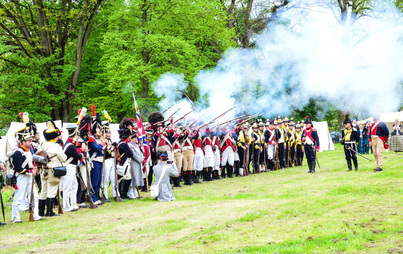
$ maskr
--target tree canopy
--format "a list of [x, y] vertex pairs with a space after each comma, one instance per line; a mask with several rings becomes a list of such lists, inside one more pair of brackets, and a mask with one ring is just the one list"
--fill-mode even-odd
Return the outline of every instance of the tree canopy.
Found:
[[[0, 0], [0, 129], [6, 128], [11, 121], [19, 121], [18, 113], [22, 111], [29, 112], [34, 121], [44, 121], [50, 118], [70, 122], [76, 115], [80, 106], [94, 104], [99, 108], [106, 109], [115, 121], [127, 115], [133, 116], [135, 112], [132, 101], [132, 91], [136, 96], [138, 104], [144, 116], [156, 109], [159, 99], [154, 92], [153, 84], [166, 72], [182, 73], [189, 84], [186, 92], [193, 101], [199, 99], [199, 89], [194, 81], [196, 74], [203, 69], [214, 68], [228, 48], [254, 48], [256, 36], [267, 29], [268, 23], [273, 22], [282, 9], [290, 6], [293, 1], [283, 0], [270, 0], [266, 1], [252, 0], [113, 0], [109, 1], [97, 0], [32, 0]], [[365, 15], [371, 7], [372, 0], [332, 0], [334, 5], [338, 8], [341, 22], [353, 22]], [[292, 115], [302, 118], [308, 111], [314, 118], [320, 103], [314, 98], [305, 108], [295, 110]], [[332, 107], [329, 113], [319, 113], [318, 118], [335, 118], [337, 109]], [[403, 0], [393, 0], [397, 7], [403, 10]], [[256, 91], [256, 97], [267, 88], [261, 88]]]

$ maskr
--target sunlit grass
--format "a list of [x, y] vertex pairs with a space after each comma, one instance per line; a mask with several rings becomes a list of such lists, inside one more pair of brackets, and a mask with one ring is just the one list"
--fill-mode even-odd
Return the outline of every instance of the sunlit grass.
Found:
[[[142, 193], [144, 199], [116, 203], [112, 201], [94, 210], [86, 209], [37, 222], [28, 222], [28, 213], [22, 213], [23, 224], [13, 224], [9, 221], [11, 217], [11, 202], [6, 203], [7, 225], [1, 228], [0, 245], [0, 253], [29, 252], [105, 253], [118, 252], [141, 253], [338, 253], [403, 253], [403, 222], [402, 218], [403, 206], [403, 154], [385, 153], [384, 172], [374, 174], [375, 163], [359, 158], [360, 171], [346, 172], [346, 164], [341, 146], [336, 144], [336, 151], [321, 152], [318, 157], [322, 169], [317, 168], [317, 174], [307, 174], [307, 167], [290, 168], [278, 171], [216, 181], [174, 189], [177, 200], [173, 202], [157, 202], [150, 198], [148, 193]], [[3, 190], [3, 199], [7, 200], [12, 190]], [[373, 160], [373, 155], [366, 156]]]

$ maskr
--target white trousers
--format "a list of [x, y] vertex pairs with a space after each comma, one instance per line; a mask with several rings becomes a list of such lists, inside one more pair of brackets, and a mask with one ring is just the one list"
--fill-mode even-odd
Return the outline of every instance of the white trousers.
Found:
[[214, 155], [213, 150], [211, 146], [205, 146], [204, 165], [205, 168], [210, 167], [214, 167]]
[[217, 148], [214, 152], [214, 166], [213, 170], [217, 170], [217, 171], [219, 170], [221, 161], [220, 160], [220, 150]]
[[204, 170], [203, 169], [203, 165], [204, 155], [203, 150], [199, 147], [197, 147], [195, 151], [195, 155], [193, 163], [193, 170], [200, 171]]
[[138, 195], [137, 190], [135, 186], [131, 186], [129, 187], [128, 196], [130, 198], [134, 198], [132, 199], [137, 198], [138, 198]]
[[234, 152], [234, 161], [240, 161], [238, 152]]
[[104, 194], [106, 199], [108, 199], [108, 181], [112, 182], [111, 183], [113, 197], [116, 197], [115, 186], [115, 163], [114, 158], [109, 158], [111, 159], [106, 159], [105, 161], [104, 168], [105, 166], [104, 181], [103, 185], [104, 187]]
[[[12, 207], [12, 221], [19, 221], [21, 220], [19, 212], [19, 208], [20, 206], [24, 201], [25, 197], [25, 193], [27, 193], [29, 198], [31, 197], [32, 178], [32, 174], [29, 174], [25, 175], [21, 174], [17, 176], [17, 189], [15, 190], [13, 202]], [[33, 212], [34, 220], [37, 220], [41, 218], [38, 214], [38, 195], [35, 185], [34, 188], [34, 210]]]
[[62, 181], [63, 197], [63, 209], [67, 211], [71, 211], [73, 209], [78, 209], [77, 202], [77, 196], [78, 184], [76, 176], [77, 169], [77, 165], [69, 164], [66, 167], [67, 171], [67, 174], [63, 177]]
[[234, 152], [232, 148], [233, 147], [228, 146], [222, 153], [222, 160], [221, 165], [226, 167], [227, 161], [230, 166], [234, 166]]
[[268, 155], [268, 159], [271, 160], [274, 158], [275, 158], [276, 148], [275, 150], [275, 145], [269, 144], [268, 143], [267, 151]]

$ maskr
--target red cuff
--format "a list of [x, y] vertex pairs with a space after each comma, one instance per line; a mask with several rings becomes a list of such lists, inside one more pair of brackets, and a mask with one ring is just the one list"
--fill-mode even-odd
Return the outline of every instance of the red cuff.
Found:
[[88, 141], [89, 142], [91, 143], [96, 141], [95, 140], [93, 137], [90, 137]]

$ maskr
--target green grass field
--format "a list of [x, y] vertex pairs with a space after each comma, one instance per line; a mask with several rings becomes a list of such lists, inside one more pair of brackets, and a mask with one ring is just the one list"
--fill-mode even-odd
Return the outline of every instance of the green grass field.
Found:
[[[307, 166], [216, 181], [173, 189], [177, 200], [172, 202], [157, 202], [150, 198], [149, 193], [143, 193], [144, 199], [117, 203], [108, 203], [94, 210], [86, 209], [37, 222], [28, 222], [29, 213], [22, 213], [23, 224], [11, 224], [11, 202], [6, 203], [7, 226], [0, 228], [0, 253], [26, 252], [39, 253], [108, 253], [119, 252], [142, 253], [403, 253], [403, 154], [384, 153], [384, 172], [374, 174], [375, 163], [372, 155], [366, 155], [374, 161], [370, 162], [359, 157], [359, 172], [346, 172], [346, 163], [341, 145], [336, 145], [336, 151], [320, 152], [319, 159], [321, 167], [316, 174], [307, 174]], [[7, 200], [12, 190], [3, 190], [3, 199]]]

